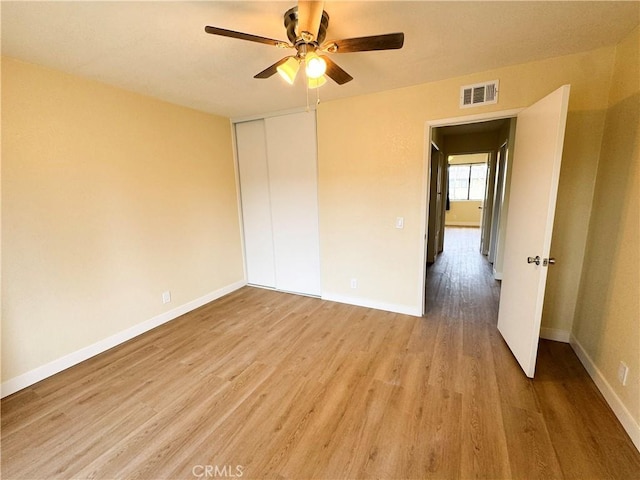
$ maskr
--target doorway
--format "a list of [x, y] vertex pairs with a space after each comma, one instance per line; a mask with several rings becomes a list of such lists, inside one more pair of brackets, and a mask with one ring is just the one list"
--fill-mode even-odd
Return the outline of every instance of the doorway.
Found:
[[[498, 316], [498, 329], [528, 377], [534, 375], [548, 267], [554, 263], [550, 255], [551, 239], [569, 101], [570, 85], [564, 85], [531, 105], [510, 115], [504, 113], [486, 114], [427, 123], [428, 138], [432, 141], [444, 137], [438, 134], [438, 127], [464, 127], [490, 124], [489, 120], [499, 120], [515, 116], [518, 121], [518, 132], [516, 137], [514, 120], [510, 121], [512, 144], [509, 140], [505, 150], [500, 144], [490, 166], [487, 200], [491, 200], [500, 189], [495, 181], [500, 149], [506, 153], [503, 173], [496, 178], [505, 178], [501, 194], [496, 200], [502, 202], [501, 208], [494, 209], [492, 203], [486, 206], [488, 213], [482, 223], [482, 253], [488, 255], [492, 245], [491, 232], [495, 232], [495, 266], [501, 258], [504, 265], [504, 283], [501, 289]], [[427, 188], [425, 197], [425, 228], [436, 206], [426, 201], [429, 197]], [[517, 149], [518, 161], [514, 163], [510, 160], [509, 148]], [[425, 165], [430, 168], [431, 161], [429, 148]], [[501, 242], [502, 229], [509, 242]], [[423, 305], [426, 305], [426, 294], [422, 288]], [[426, 260], [423, 264], [425, 276], [422, 281], [426, 283]], [[427, 168], [427, 180], [432, 174], [431, 169]], [[497, 227], [493, 221], [498, 219], [502, 222]], [[425, 241], [430, 233], [425, 229]]]
[[515, 131], [515, 119], [510, 117], [479, 121], [460, 125], [448, 124], [431, 128], [430, 189], [428, 211], [427, 248], [427, 265], [432, 264], [446, 247], [445, 227], [465, 227], [478, 229], [479, 235], [475, 248], [488, 258], [494, 269], [494, 278], [500, 279], [500, 248], [499, 238], [503, 233], [499, 227], [503, 214], [503, 203], [508, 202], [504, 186], [507, 181], [508, 146], [512, 144]]

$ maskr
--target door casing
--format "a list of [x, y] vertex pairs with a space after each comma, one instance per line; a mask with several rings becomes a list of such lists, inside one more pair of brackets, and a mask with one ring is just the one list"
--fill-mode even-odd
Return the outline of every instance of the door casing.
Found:
[[479, 114], [430, 120], [425, 123], [425, 143], [423, 165], [423, 173], [421, 203], [421, 214], [422, 223], [420, 233], [420, 237], [421, 241], [420, 250], [423, 254], [421, 263], [420, 276], [417, 283], [422, 286], [419, 291], [420, 298], [418, 300], [419, 304], [422, 305], [422, 316], [426, 311], [426, 293], [425, 289], [426, 283], [427, 254], [426, 243], [428, 230], [430, 189], [431, 169], [431, 145], [432, 129], [442, 127], [470, 124], [516, 117], [524, 108], [519, 108], [494, 112], [490, 112]]

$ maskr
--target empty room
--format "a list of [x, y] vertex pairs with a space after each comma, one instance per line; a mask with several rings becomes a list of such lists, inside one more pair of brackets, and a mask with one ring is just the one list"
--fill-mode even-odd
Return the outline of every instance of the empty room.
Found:
[[1, 476], [5, 479], [483, 479], [640, 479], [640, 7], [639, 1], [196, 1], [190, 2], [0, 1], [1, 40]]

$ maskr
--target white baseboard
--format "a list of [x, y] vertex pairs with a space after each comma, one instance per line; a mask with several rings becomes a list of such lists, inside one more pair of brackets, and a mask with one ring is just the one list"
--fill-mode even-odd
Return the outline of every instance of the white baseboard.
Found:
[[601, 372], [579, 342], [572, 334], [570, 337], [570, 345], [589, 374], [616, 416], [631, 439], [637, 450], [640, 452], [640, 426], [625, 406]]
[[540, 337], [544, 339], [556, 341], [565, 343], [569, 343], [570, 339], [570, 332], [568, 331], [559, 329], [542, 327], [540, 330]]
[[161, 325], [234, 291], [244, 286], [247, 283], [243, 280], [221, 288], [203, 296], [145, 321], [86, 347], [41, 366], [23, 374], [3, 382], [0, 387], [2, 398], [38, 382], [131, 339], [156, 327]]
[[493, 269], [493, 273], [495, 281], [496, 280], [502, 280], [503, 275], [502, 272], [498, 272], [494, 267]]
[[322, 300], [326, 300], [358, 306], [408, 315], [420, 317], [422, 313], [421, 309], [403, 305], [381, 302], [359, 297], [353, 297], [327, 292], [323, 292], [321, 298]]

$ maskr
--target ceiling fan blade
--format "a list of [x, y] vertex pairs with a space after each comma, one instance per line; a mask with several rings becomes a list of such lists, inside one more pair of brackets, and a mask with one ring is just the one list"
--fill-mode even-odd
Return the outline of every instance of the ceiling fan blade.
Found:
[[254, 76], [254, 78], [259, 79], [265, 79], [270, 77], [277, 72], [277, 67], [285, 63], [292, 56], [287, 56], [267, 68]]
[[323, 13], [324, 1], [318, 1], [298, 0], [298, 37], [304, 31], [311, 33], [313, 35], [313, 39], [316, 40], [317, 38]]
[[326, 63], [327, 68], [325, 74], [328, 76], [338, 84], [342, 85], [354, 79], [344, 70], [334, 62], [327, 56], [320, 56]]
[[289, 47], [293, 48], [293, 46], [286, 42], [254, 35], [221, 28], [209, 26], [205, 26], [205, 32], [211, 34], [255, 42], [280, 47]]
[[339, 40], [327, 43], [322, 46], [322, 50], [325, 50], [331, 53], [345, 53], [380, 50], [398, 49], [402, 48], [404, 41], [404, 33], [393, 33], [387, 34]]

